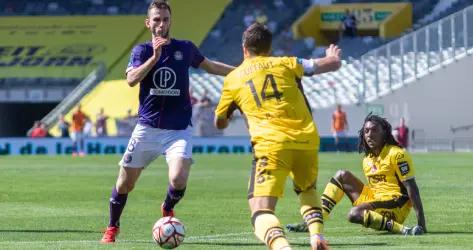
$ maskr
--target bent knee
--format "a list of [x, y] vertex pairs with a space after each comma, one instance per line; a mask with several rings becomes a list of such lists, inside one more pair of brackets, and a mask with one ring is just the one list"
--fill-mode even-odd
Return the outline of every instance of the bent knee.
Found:
[[180, 176], [176, 176], [176, 177], [171, 179], [170, 182], [170, 183], [174, 188], [179, 190], [184, 189], [187, 185], [187, 178]]
[[349, 212], [347, 216], [349, 222], [353, 223], [357, 223], [359, 224], [363, 222], [363, 214], [365, 209], [364, 209], [357, 207], [353, 207]]
[[353, 176], [353, 175], [350, 171], [343, 169], [339, 170], [338, 170], [334, 176], [337, 180], [341, 181], [345, 180], [351, 176]]

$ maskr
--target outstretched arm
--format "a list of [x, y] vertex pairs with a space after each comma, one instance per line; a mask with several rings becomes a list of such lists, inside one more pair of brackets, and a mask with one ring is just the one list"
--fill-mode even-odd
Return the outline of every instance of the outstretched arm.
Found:
[[326, 50], [326, 56], [322, 58], [314, 59], [310, 59], [313, 63], [313, 70], [309, 75], [321, 74], [324, 73], [338, 70], [341, 66], [341, 49], [336, 45], [331, 44]]
[[210, 60], [206, 58], [200, 63], [199, 67], [209, 73], [218, 75], [225, 76], [234, 69], [235, 69], [235, 67], [221, 62]]
[[422, 202], [420, 197], [420, 193], [418, 187], [414, 178], [404, 181], [403, 183], [407, 190], [409, 197], [413, 203], [413, 207], [416, 213], [417, 220], [417, 224], [423, 228], [424, 232], [427, 232]]

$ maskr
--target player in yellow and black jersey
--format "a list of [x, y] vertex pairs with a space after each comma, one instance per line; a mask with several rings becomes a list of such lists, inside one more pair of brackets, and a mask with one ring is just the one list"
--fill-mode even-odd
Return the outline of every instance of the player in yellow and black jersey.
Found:
[[[360, 224], [368, 228], [396, 233], [418, 235], [427, 232], [422, 204], [418, 187], [414, 177], [415, 169], [410, 156], [405, 150], [400, 147], [391, 134], [391, 125], [384, 119], [375, 115], [367, 115], [362, 128], [359, 132], [359, 151], [366, 153], [363, 162], [363, 172], [368, 181], [366, 185], [349, 171], [345, 170], [339, 170], [327, 185], [322, 196], [322, 203], [324, 218], [327, 219], [334, 206], [346, 195], [351, 201], [353, 206], [348, 215], [349, 222]], [[417, 225], [411, 228], [402, 225], [413, 206], [417, 219]], [[304, 228], [300, 226], [288, 225], [290, 230]]]
[[328, 249], [327, 244], [322, 235], [323, 223], [321, 201], [315, 190], [318, 171], [318, 160], [319, 136], [301, 85], [302, 75], [311, 75], [336, 70], [340, 67], [340, 49], [332, 44], [326, 51], [326, 57], [318, 59], [301, 59], [293, 57], [270, 57], [272, 34], [265, 25], [253, 24], [243, 33], [243, 44], [244, 62], [225, 78], [221, 97], [215, 112], [215, 125], [221, 129], [226, 127], [233, 111], [238, 108], [246, 117], [254, 151], [254, 164], [249, 182], [248, 197], [256, 236], [271, 249], [291, 249], [278, 219], [274, 214], [275, 208], [278, 198], [282, 197], [287, 176], [291, 176], [300, 202], [301, 214], [308, 225], [313, 249]]

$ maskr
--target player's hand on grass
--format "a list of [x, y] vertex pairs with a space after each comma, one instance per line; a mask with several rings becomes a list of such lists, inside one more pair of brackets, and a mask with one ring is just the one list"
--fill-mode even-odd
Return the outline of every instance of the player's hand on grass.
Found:
[[416, 225], [411, 228], [410, 227], [406, 235], [410, 235], [415, 236], [424, 234], [425, 232], [422, 226], [418, 225]]
[[427, 232], [425, 228], [425, 227], [418, 225], [417, 225], [413, 227], [412, 232], [413, 235], [421, 235], [426, 233]]

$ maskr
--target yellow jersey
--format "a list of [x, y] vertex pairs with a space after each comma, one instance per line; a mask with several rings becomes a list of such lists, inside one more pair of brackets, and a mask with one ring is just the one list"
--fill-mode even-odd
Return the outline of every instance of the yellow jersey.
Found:
[[313, 121], [312, 115], [303, 91], [301, 81], [304, 71], [301, 61], [295, 57], [269, 57], [259, 56], [245, 59], [242, 64], [226, 76], [220, 100], [215, 112], [216, 117], [226, 118], [230, 107], [235, 104], [247, 119], [251, 140], [255, 150], [301, 149], [306, 150], [319, 149], [319, 137], [317, 129]]
[[379, 156], [368, 155], [363, 160], [363, 172], [368, 181], [368, 185], [373, 191], [375, 195], [375, 199], [386, 200], [397, 198], [403, 195], [408, 195], [407, 191], [401, 182], [409, 179], [414, 178], [415, 170], [410, 155], [403, 149], [397, 146], [391, 145], [385, 145], [382, 150]]

